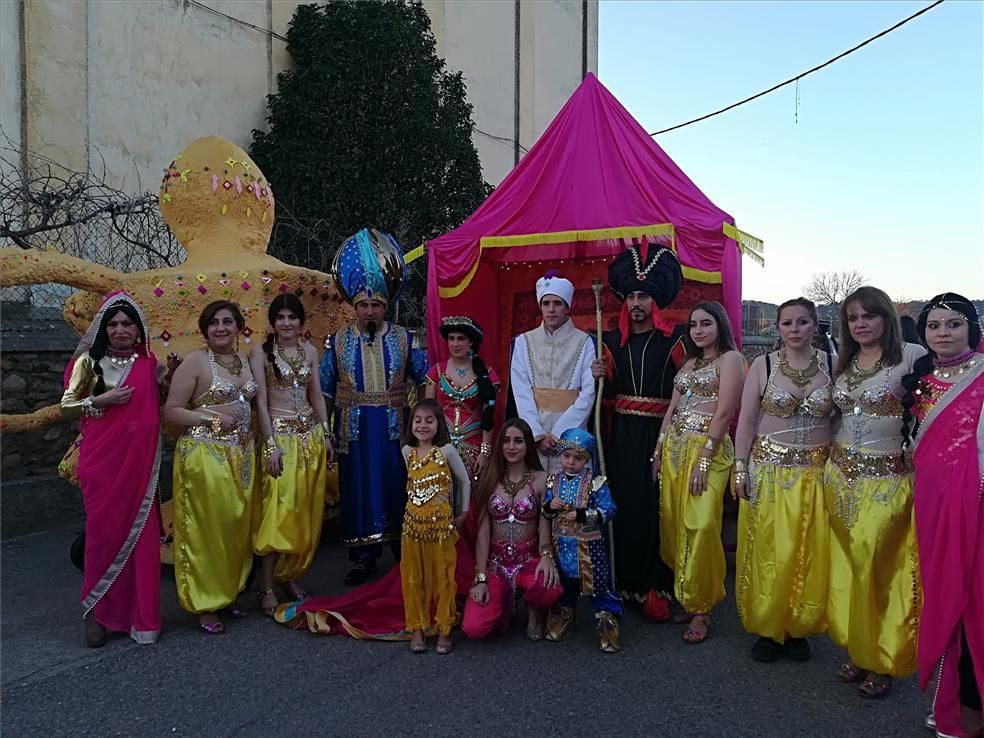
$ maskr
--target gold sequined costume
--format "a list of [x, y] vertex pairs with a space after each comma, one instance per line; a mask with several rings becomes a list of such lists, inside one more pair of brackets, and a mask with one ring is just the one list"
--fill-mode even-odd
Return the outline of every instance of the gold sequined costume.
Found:
[[176, 444], [173, 477], [174, 536], [174, 562], [179, 602], [184, 609], [195, 614], [220, 610], [232, 604], [245, 585], [252, 563], [253, 495], [256, 463], [251, 425], [250, 403], [257, 390], [252, 378], [240, 387], [219, 374], [214, 355], [210, 355], [212, 379], [209, 389], [192, 401], [191, 408], [230, 408], [238, 424], [230, 430], [218, 433], [208, 424], [189, 427]]
[[322, 527], [328, 476], [325, 434], [305, 396], [313, 368], [307, 360], [295, 368], [276, 356], [279, 378], [269, 361], [264, 362], [266, 388], [284, 391], [293, 402], [290, 408], [270, 407], [273, 437], [282, 455], [282, 473], [277, 477], [270, 476], [262, 462], [260, 470], [258, 527], [254, 535], [253, 550], [261, 557], [271, 553], [281, 553], [274, 574], [276, 581], [296, 580], [310, 567], [318, 548]]
[[[787, 637], [801, 638], [824, 632], [829, 566], [829, 528], [823, 494], [823, 472], [829, 449], [832, 381], [822, 360], [817, 361], [818, 372], [806, 387], [797, 387], [781, 373], [780, 357], [767, 376], [748, 463], [747, 499], [740, 501], [736, 566], [736, 603], [742, 626], [749, 632], [782, 644]], [[748, 448], [744, 416], [736, 440], [739, 449]]]
[[900, 381], [925, 349], [906, 343], [901, 364], [883, 369], [851, 389], [847, 383], [851, 369], [837, 379], [833, 397], [843, 416], [824, 473], [825, 500], [831, 526], [831, 561], [827, 611], [830, 639], [847, 650], [851, 662], [861, 669], [900, 678], [910, 676], [915, 670], [918, 621], [922, 598], [913, 515], [913, 482], [911, 470], [901, 452], [901, 426]]
[[[407, 631], [428, 630], [433, 620], [438, 634], [445, 635], [450, 633], [455, 621], [455, 569], [457, 558], [455, 546], [458, 536], [455, 529], [451, 479], [457, 478], [463, 502], [466, 506], [470, 495], [468, 474], [461, 459], [451, 444], [440, 448], [436, 447], [419, 459], [416, 448], [404, 447], [408, 471], [407, 490], [408, 494], [402, 532], [401, 575]], [[431, 617], [432, 608], [436, 608], [434, 618]]]
[[734, 454], [731, 438], [725, 437], [715, 450], [707, 476], [707, 487], [700, 496], [691, 495], [689, 481], [708, 436], [712, 414], [701, 409], [717, 403], [719, 388], [719, 362], [715, 360], [705, 368], [681, 370], [674, 379], [675, 388], [681, 395], [664, 442], [661, 460], [660, 555], [674, 572], [674, 591], [677, 600], [688, 613], [706, 613], [725, 598], [725, 559], [721, 536], [724, 492], [729, 480]]

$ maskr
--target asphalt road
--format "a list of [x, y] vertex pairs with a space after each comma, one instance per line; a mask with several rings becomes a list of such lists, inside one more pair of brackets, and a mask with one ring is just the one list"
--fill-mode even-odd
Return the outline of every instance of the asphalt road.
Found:
[[[170, 568], [163, 575], [164, 634], [155, 646], [139, 646], [120, 635], [100, 650], [84, 648], [77, 601], [81, 578], [68, 561], [67, 551], [76, 529], [64, 529], [4, 541], [2, 548], [2, 635], [0, 658], [3, 734], [13, 736], [442, 736], [446, 735], [505, 736], [930, 736], [921, 726], [929, 704], [912, 679], [897, 684], [888, 698], [874, 703], [862, 699], [853, 686], [839, 684], [834, 677], [841, 653], [824, 637], [812, 639], [814, 659], [806, 663], [757, 664], [747, 656], [753, 639], [742, 631], [731, 599], [716, 610], [710, 639], [699, 647], [681, 643], [681, 625], [648, 623], [632, 608], [622, 620], [623, 652], [612, 655], [599, 653], [590, 623], [590, 606], [582, 601], [579, 630], [564, 643], [528, 643], [523, 636], [523, 618], [516, 619], [507, 638], [472, 643], [459, 634], [451, 656], [411, 655], [405, 643], [371, 643], [291, 631], [263, 618], [253, 596], [242, 596], [250, 617], [230, 624], [224, 636], [203, 635], [177, 605]], [[310, 592], [330, 593], [343, 591], [344, 554], [337, 546], [325, 545], [305, 583]]]

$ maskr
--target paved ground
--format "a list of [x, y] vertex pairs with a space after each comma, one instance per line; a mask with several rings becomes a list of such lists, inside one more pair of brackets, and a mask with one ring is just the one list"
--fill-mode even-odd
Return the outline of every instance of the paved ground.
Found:
[[[643, 735], [650, 736], [929, 736], [921, 726], [927, 703], [912, 680], [898, 684], [888, 699], [875, 703], [862, 700], [853, 688], [834, 681], [840, 654], [825, 638], [813, 639], [814, 659], [808, 663], [757, 664], [747, 657], [751, 639], [742, 631], [730, 600], [716, 614], [711, 638], [702, 646], [685, 646], [680, 639], [681, 626], [649, 624], [633, 609], [623, 619], [623, 653], [601, 655], [588, 624], [590, 609], [582, 608], [581, 628], [564, 644], [527, 643], [518, 620], [507, 638], [477, 644], [459, 636], [452, 656], [410, 655], [405, 644], [369, 643], [290, 631], [261, 617], [253, 598], [242, 597], [252, 612], [221, 636], [203, 635], [177, 606], [170, 569], [163, 570], [165, 632], [158, 645], [138, 646], [122, 636], [97, 650], [84, 649], [76, 605], [81, 577], [68, 562], [67, 549], [77, 530], [69, 528], [4, 541], [2, 551], [2, 733], [13, 736], [298, 736], [317, 735], [372, 736], [521, 736]], [[325, 545], [305, 584], [320, 593], [338, 592], [345, 562], [338, 546]]]

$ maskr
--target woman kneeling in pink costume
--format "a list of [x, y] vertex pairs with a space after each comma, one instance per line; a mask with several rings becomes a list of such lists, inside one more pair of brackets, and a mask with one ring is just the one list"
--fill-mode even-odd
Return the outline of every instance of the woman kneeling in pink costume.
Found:
[[462, 629], [470, 639], [482, 639], [494, 630], [504, 634], [514, 609], [516, 597], [521, 593], [528, 608], [527, 637], [536, 641], [544, 637], [545, 613], [557, 600], [563, 591], [553, 556], [549, 523], [539, 515], [546, 481], [529, 424], [519, 418], [506, 421], [498, 435], [492, 457], [480, 480], [474, 508], [479, 520], [475, 549], [476, 575], [464, 611]]

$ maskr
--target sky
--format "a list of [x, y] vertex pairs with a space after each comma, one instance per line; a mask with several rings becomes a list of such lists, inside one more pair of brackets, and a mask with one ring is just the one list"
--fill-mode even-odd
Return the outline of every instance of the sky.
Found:
[[[955, 291], [975, 300], [984, 296], [984, 3], [976, 0], [950, 0], [843, 59], [799, 81], [798, 112], [795, 84], [711, 119], [656, 137], [656, 141], [716, 205], [735, 217], [737, 227], [765, 241], [765, 268], [743, 258], [743, 298], [777, 302], [799, 295], [813, 273], [857, 269], [896, 300], [924, 300], [942, 291]], [[656, 2], [601, 0], [599, 11], [599, 78], [648, 131], [656, 131], [701, 116], [799, 74], [887, 28], [931, 3], [889, 1]]]

